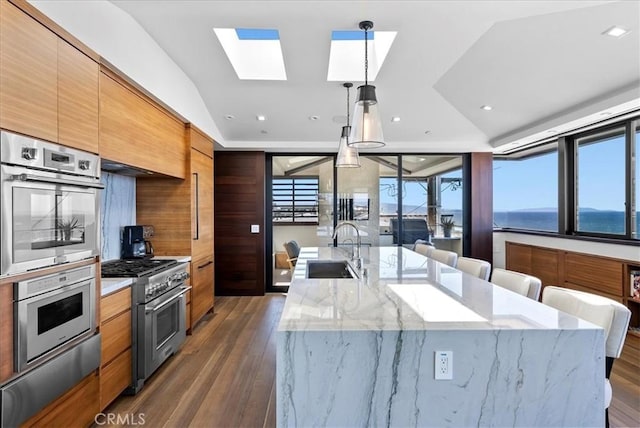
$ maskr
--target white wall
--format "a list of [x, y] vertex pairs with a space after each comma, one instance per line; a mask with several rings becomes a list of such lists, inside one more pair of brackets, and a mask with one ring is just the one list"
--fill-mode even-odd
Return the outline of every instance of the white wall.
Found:
[[604, 243], [589, 241], [542, 236], [516, 233], [502, 232], [494, 232], [493, 237], [493, 267], [505, 268], [505, 242], [507, 241], [564, 250], [597, 255], [628, 260], [636, 260], [640, 262], [640, 247], [636, 246]]
[[167, 105], [220, 143], [224, 141], [195, 85], [183, 71], [132, 17], [112, 3], [104, 0], [72, 1], [46, 0], [48, 1], [28, 1], [58, 24]]

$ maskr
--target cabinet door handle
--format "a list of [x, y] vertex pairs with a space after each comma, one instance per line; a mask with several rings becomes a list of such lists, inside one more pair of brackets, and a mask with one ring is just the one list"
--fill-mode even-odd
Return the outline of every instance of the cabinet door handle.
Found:
[[206, 267], [211, 264], [213, 264], [213, 261], [209, 261], [204, 264], [199, 266], [198, 265], [198, 269], [202, 269]]
[[198, 173], [192, 173], [194, 178], [195, 188], [195, 234], [192, 240], [199, 240], [199, 178]]

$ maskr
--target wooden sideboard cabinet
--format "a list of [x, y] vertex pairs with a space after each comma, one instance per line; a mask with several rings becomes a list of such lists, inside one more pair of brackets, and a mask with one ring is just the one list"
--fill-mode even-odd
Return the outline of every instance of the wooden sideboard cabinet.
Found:
[[552, 285], [574, 289], [601, 295], [625, 304], [631, 311], [630, 334], [640, 338], [640, 298], [632, 296], [632, 273], [640, 271], [640, 261], [622, 260], [609, 257], [517, 243], [506, 241], [506, 268], [539, 277], [543, 281], [543, 286]]
[[100, 410], [104, 409], [126, 388], [131, 384], [131, 346], [132, 342], [131, 331], [131, 287], [126, 287], [101, 298], [100, 305], [100, 329], [102, 341], [100, 372]]
[[8, 1], [2, 0], [0, 4], [0, 128], [98, 154], [98, 80], [99, 66], [95, 61], [57, 35], [48, 28]]

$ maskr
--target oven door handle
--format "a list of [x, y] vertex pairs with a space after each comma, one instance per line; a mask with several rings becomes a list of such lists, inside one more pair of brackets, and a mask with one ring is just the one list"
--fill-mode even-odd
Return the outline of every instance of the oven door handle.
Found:
[[11, 175], [11, 179], [15, 181], [36, 182], [41, 182], [55, 184], [60, 184], [81, 187], [91, 188], [104, 189], [105, 186], [101, 183], [92, 183], [75, 180], [66, 179], [49, 177], [45, 177], [29, 174], [22, 173], [24, 174]]
[[181, 286], [179, 292], [173, 296], [165, 300], [161, 303], [153, 307], [148, 308], [144, 308], [146, 313], [156, 312], [167, 305], [182, 297], [188, 291], [193, 287], [189, 286]]

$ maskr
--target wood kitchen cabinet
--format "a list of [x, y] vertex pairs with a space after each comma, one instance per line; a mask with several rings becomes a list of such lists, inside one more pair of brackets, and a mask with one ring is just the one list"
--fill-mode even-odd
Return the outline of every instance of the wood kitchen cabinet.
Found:
[[187, 173], [189, 152], [185, 139], [185, 125], [158, 106], [140, 92], [105, 68], [100, 74], [100, 157], [170, 177], [185, 178]]
[[98, 154], [98, 64], [92, 59], [11, 3], [1, 0], [0, 5], [0, 127], [19, 133]]
[[89, 376], [85, 377], [81, 382], [46, 407], [33, 417], [21, 425], [21, 427], [85, 427], [93, 424], [96, 416], [100, 410], [98, 400], [100, 384], [97, 372], [92, 372]]
[[99, 153], [99, 99], [99, 68], [98, 64], [71, 45], [62, 39], [58, 39], [58, 142], [63, 145], [94, 153]]
[[0, 4], [0, 127], [9, 130], [54, 142], [58, 141], [58, 85], [57, 58], [58, 36], [9, 2], [2, 0]]
[[191, 312], [190, 323], [192, 329], [207, 312], [212, 310], [214, 303], [214, 255], [213, 232], [213, 140], [191, 125], [187, 125], [186, 130], [187, 140], [190, 147], [189, 164], [189, 172], [184, 180], [164, 178], [142, 178], [137, 180], [136, 186], [137, 204], [136, 202], [137, 224], [153, 224], [155, 231], [153, 240], [155, 255], [172, 256], [180, 255], [191, 256], [191, 299], [187, 309]]
[[131, 345], [132, 341], [131, 334], [131, 290], [129, 286], [101, 298], [100, 305], [100, 329], [102, 341], [100, 372], [100, 410], [104, 409], [126, 388], [131, 384]]

